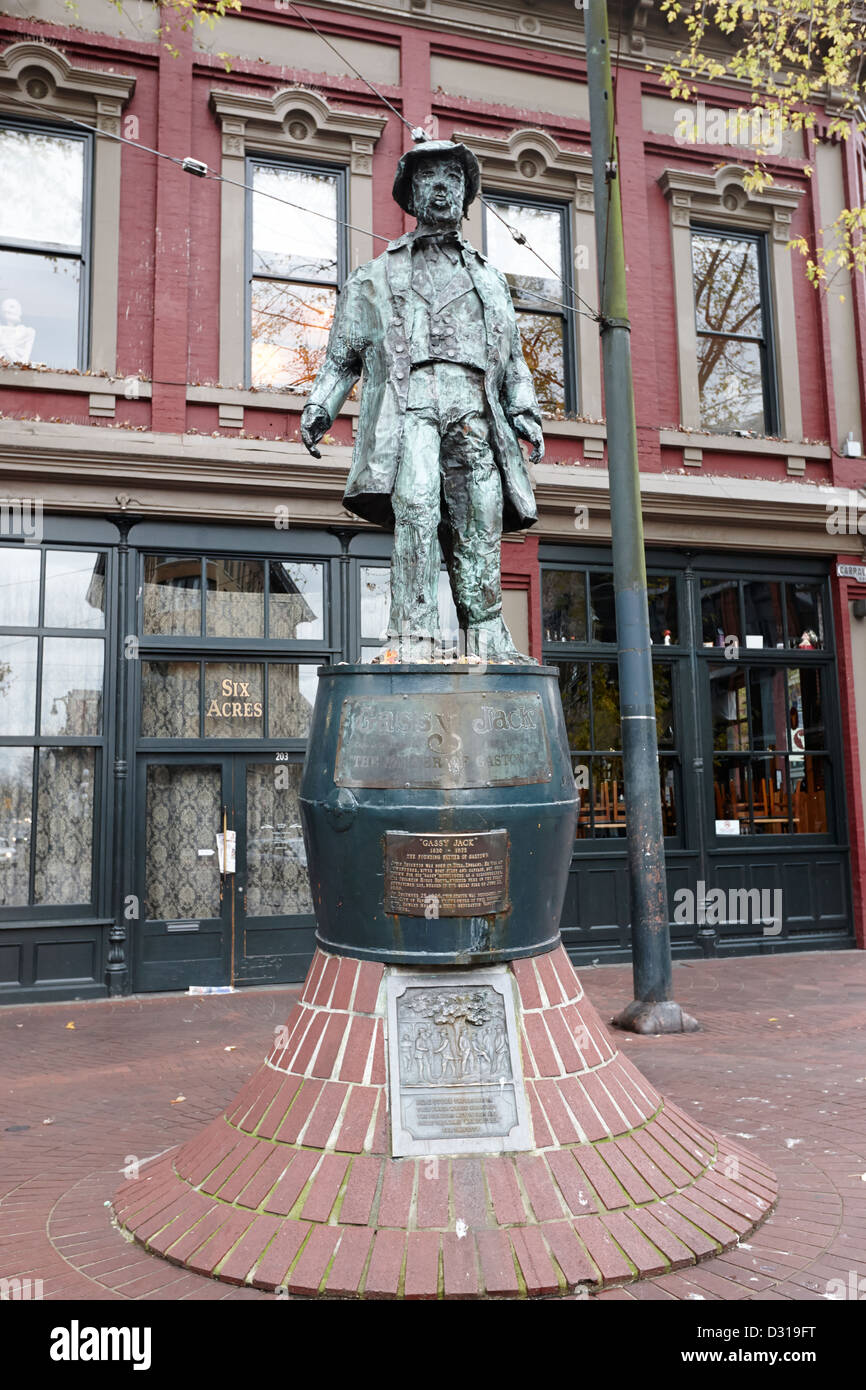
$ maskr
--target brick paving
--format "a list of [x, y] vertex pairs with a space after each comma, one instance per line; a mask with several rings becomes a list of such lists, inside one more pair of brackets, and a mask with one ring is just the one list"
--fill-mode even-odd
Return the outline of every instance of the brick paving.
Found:
[[[113, 1226], [107, 1204], [124, 1173], [202, 1132], [252, 1076], [300, 991], [281, 989], [212, 997], [164, 996], [92, 1003], [10, 1007], [0, 1011], [0, 1278], [41, 1279], [44, 1299], [125, 1300], [269, 1299], [271, 1293], [222, 1283], [167, 1262], [131, 1243]], [[866, 1279], [866, 952], [835, 952], [680, 964], [674, 970], [676, 998], [704, 1024], [702, 1033], [661, 1039], [616, 1034], [618, 1045], [660, 1092], [694, 1119], [742, 1146], [776, 1171], [780, 1185], [779, 1206], [766, 1223], [740, 1245], [693, 1268], [676, 1268], [677, 1212], [664, 1206], [672, 1259], [669, 1273], [590, 1296], [599, 1300], [824, 1300], [829, 1280]], [[583, 988], [604, 1019], [630, 999], [630, 970], [623, 966], [581, 970]], [[379, 1231], [371, 1258], [367, 1297], [391, 1290], [394, 1254]], [[447, 1296], [461, 1297], [460, 1243], [453, 1242], [443, 1251]], [[346, 1244], [333, 1265], [347, 1286], [369, 1250]], [[423, 1283], [432, 1247], [420, 1230], [405, 1275]], [[493, 1274], [500, 1270], [503, 1297], [514, 1292], [498, 1240], [492, 1239], [483, 1254]], [[302, 1259], [294, 1268], [292, 1291], [303, 1297], [311, 1279]], [[330, 1258], [326, 1226], [310, 1251], [310, 1264]], [[664, 1249], [665, 1232], [647, 1211], [645, 1235]], [[244, 1230], [241, 1219], [225, 1238], [243, 1250]], [[361, 1172], [355, 1201], [366, 1201]]]

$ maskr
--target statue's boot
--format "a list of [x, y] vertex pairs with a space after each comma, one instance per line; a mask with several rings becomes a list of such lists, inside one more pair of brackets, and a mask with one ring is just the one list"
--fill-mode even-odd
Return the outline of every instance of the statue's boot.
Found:
[[466, 656], [477, 656], [490, 663], [537, 664], [535, 659], [518, 651], [514, 644], [503, 618], [499, 615], [494, 618], [470, 624], [466, 630]]

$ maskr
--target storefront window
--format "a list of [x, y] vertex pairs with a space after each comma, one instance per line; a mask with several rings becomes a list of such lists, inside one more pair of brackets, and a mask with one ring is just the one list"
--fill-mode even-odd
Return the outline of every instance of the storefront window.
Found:
[[99, 553], [55, 552], [48, 551], [46, 557], [45, 594], [45, 609], [44, 622], [46, 627], [100, 629], [105, 627], [105, 556]]
[[[544, 643], [616, 643], [616, 615], [613, 577], [610, 571], [588, 571], [582, 568], [562, 569], [544, 567], [542, 574], [542, 622]], [[651, 639], [654, 645], [677, 645], [679, 641], [677, 591], [676, 578], [668, 575], [649, 575], [647, 581]]]
[[81, 636], [81, 630], [105, 627], [105, 554], [70, 549], [0, 546], [0, 829], [0, 908], [65, 907], [93, 903], [94, 830], [103, 728], [105, 644], [103, 635]]
[[33, 735], [35, 731], [35, 717], [37, 685], [38, 638], [7, 634], [0, 638], [0, 729], [6, 735]]
[[147, 661], [142, 661], [141, 735], [150, 738], [198, 738], [200, 726], [200, 664], [196, 662]]
[[306, 738], [310, 728], [317, 687], [317, 670], [314, 664], [271, 663], [268, 672], [268, 729], [270, 738]]
[[0, 627], [33, 627], [38, 624], [39, 612], [41, 557], [38, 547], [0, 547]]
[[821, 668], [755, 666], [734, 668], [732, 662], [709, 666], [714, 761], [713, 772], [717, 836], [748, 834], [828, 833], [827, 758], [818, 755], [826, 748]]
[[[361, 662], [369, 661], [381, 651], [387, 640], [390, 609], [390, 567], [386, 565], [360, 566]], [[442, 570], [439, 577], [438, 598], [438, 612], [442, 646], [452, 644], [457, 648], [459, 637], [459, 622], [446, 572]]]
[[227, 558], [209, 559], [205, 564], [206, 586], [206, 636], [211, 637], [225, 637], [254, 639], [264, 637], [264, 613], [265, 567], [261, 561]]
[[[580, 804], [577, 839], [623, 837], [626, 829], [618, 671], [616, 661], [564, 661], [553, 658], [559, 669], [560, 691]], [[673, 696], [673, 673], [670, 663], [654, 663], [657, 731], [660, 779], [665, 835], [677, 834], [677, 758], [673, 755], [676, 743]]]
[[104, 644], [102, 638], [52, 637], [43, 638], [42, 675], [42, 700], [40, 730], [41, 734], [82, 735], [100, 736], [101, 731], [104, 652]]
[[205, 663], [204, 686], [204, 733], [206, 738], [262, 738], [264, 730], [264, 669], [261, 663], [231, 662]]
[[315, 662], [294, 663], [275, 661], [266, 663], [238, 661], [170, 661], [143, 659], [141, 674], [141, 737], [151, 739], [258, 739], [266, 736], [275, 739], [305, 739], [309, 733], [317, 685], [317, 666]]
[[26, 907], [29, 901], [34, 751], [32, 747], [23, 748], [7, 746], [0, 748], [0, 907]]
[[294, 640], [322, 640], [325, 634], [324, 607], [324, 566], [319, 563], [287, 562], [270, 562], [269, 633], [270, 638]]
[[321, 562], [281, 561], [264, 562], [254, 558], [211, 555], [145, 555], [143, 565], [141, 625], [144, 637], [200, 637], [255, 641], [264, 639], [300, 642], [322, 642], [326, 637], [327, 595], [324, 566]]
[[741, 647], [747, 650], [786, 649], [821, 650], [825, 645], [825, 629], [822, 586], [794, 581], [739, 580], [703, 577], [701, 583], [702, 642], [704, 647]]
[[202, 562], [200, 557], [161, 555], [146, 555], [144, 559], [143, 600], [143, 633], [165, 636], [182, 636], [199, 635], [201, 631], [202, 597]]
[[[712, 751], [697, 791], [707, 796], [712, 765], [712, 823], [709, 828], [717, 845], [724, 836], [830, 834], [831, 753], [827, 717], [829, 692], [834, 689], [824, 586], [820, 580], [758, 574], [742, 578], [704, 573], [688, 578], [650, 572], [647, 583], [654, 672], [657, 744], [665, 835], [682, 834], [678, 811], [683, 773], [676, 693], [700, 718], [699, 741], [710, 735]], [[616, 641], [612, 568], [595, 563], [584, 565], [543, 564], [541, 609], [545, 660], [557, 664], [566, 726], [582, 799], [577, 838], [621, 837], [625, 832], [618, 664], [609, 651]], [[693, 635], [688, 629], [688, 604], [678, 605], [679, 585], [695, 584], [699, 623]], [[708, 678], [709, 705], [698, 684], [692, 695], [692, 649], [710, 658], [696, 667], [699, 683]], [[661, 659], [660, 646], [675, 648], [669, 659]]]

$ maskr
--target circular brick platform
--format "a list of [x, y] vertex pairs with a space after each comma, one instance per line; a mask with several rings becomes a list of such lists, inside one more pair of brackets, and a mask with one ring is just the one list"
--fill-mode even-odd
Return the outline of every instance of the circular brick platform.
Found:
[[658, 1095], [633, 1064], [614, 1048], [561, 946], [549, 954], [514, 962], [525, 1082], [530, 1104], [534, 1149], [530, 1152], [454, 1158], [390, 1158], [382, 965], [316, 953], [301, 996], [269, 1057], [221, 1116], [187, 1144], [149, 1165], [140, 1179], [117, 1192], [113, 1204], [118, 1224], [148, 1249], [183, 1267], [232, 1283], [302, 1295], [408, 1299], [551, 1296], [624, 1283], [674, 1270], [734, 1246], [769, 1214], [777, 1199], [774, 1173], [738, 1146], [719, 1139]]

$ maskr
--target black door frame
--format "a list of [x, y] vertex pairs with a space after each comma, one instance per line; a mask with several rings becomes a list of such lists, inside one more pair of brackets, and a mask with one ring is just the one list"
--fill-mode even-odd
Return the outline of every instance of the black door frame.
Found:
[[[647, 570], [676, 578], [681, 645], [668, 649], [654, 646], [654, 658], [674, 660], [680, 684], [674, 705], [681, 724], [677, 734], [681, 776], [680, 845], [665, 841], [671, 919], [676, 888], [694, 889], [701, 879], [711, 886], [722, 864], [729, 883], [747, 887], [773, 883], [786, 886], [786, 901], [796, 902], [806, 864], [815, 925], [787, 928], [777, 937], [724, 929], [712, 943], [698, 938], [698, 923], [684, 927], [670, 920], [674, 955], [698, 956], [706, 945], [722, 954], [849, 948], [854, 945], [851, 882], [838, 666], [839, 661], [828, 562], [783, 556], [737, 556], [717, 551], [647, 549]], [[794, 664], [791, 649], [741, 650], [741, 664], [822, 665], [825, 669], [825, 716], [831, 783], [827, 812], [833, 816], [828, 836], [744, 835], [738, 846], [719, 845], [715, 834], [712, 777], [712, 744], [708, 665], [722, 653], [702, 649], [699, 577], [710, 575], [743, 580], [804, 580], [823, 584], [826, 647], [819, 653], [802, 652]], [[562, 926], [565, 942], [576, 960], [630, 960], [625, 840], [576, 840]], [[550, 544], [539, 545], [540, 568], [611, 569], [611, 555], [608, 547]], [[617, 659], [615, 646], [587, 643], [545, 643], [545, 660]], [[833, 900], [831, 910], [823, 912], [822, 894]], [[589, 900], [595, 894], [601, 907], [596, 913]]]
[[[199, 919], [157, 919], [147, 917], [147, 769], [151, 766], [190, 767], [217, 767], [220, 777], [220, 819], [223, 806], [231, 816], [231, 790], [232, 768], [230, 760], [220, 751], [161, 749], [141, 751], [136, 758], [135, 835], [135, 858], [138, 868], [135, 890], [139, 911], [133, 926], [131, 960], [133, 988], [136, 992], [147, 992], [184, 989], [190, 985], [217, 986], [230, 984], [233, 911], [232, 890], [222, 875], [219, 916]], [[195, 937], [199, 941], [220, 932], [220, 953], [205, 957], [178, 954], [175, 965], [167, 951], [163, 960], [151, 964], [143, 958], [146, 944], [161, 935], [178, 940]], [[201, 831], [215, 836], [220, 825]], [[199, 978], [189, 978], [197, 972]]]

